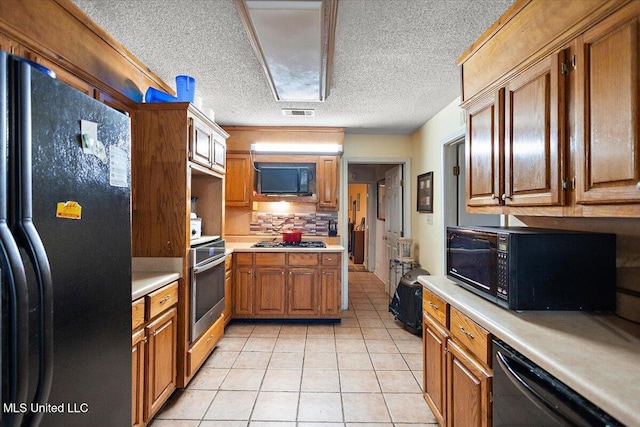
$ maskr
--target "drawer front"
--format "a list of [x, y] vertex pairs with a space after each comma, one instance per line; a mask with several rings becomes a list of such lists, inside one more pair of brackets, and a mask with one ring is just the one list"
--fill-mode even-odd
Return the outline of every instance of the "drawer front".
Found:
[[208, 356], [222, 336], [224, 331], [224, 318], [220, 317], [192, 346], [188, 353], [188, 374], [189, 376], [193, 375]]
[[235, 263], [235, 265], [240, 266], [252, 266], [253, 264], [253, 253], [241, 252], [235, 252], [233, 255], [233, 259]]
[[441, 299], [436, 296], [431, 292], [423, 288], [423, 310], [430, 315], [439, 322], [442, 326], [447, 327], [447, 318], [448, 304]]
[[148, 295], [147, 294], [148, 310], [148, 320], [153, 318], [178, 302], [178, 282], [174, 282], [170, 284]]
[[451, 306], [450, 317], [450, 330], [452, 335], [456, 340], [467, 348], [480, 361], [486, 365], [490, 366], [491, 355], [489, 354], [490, 350], [490, 341], [491, 337], [488, 331], [477, 324], [455, 308]]
[[315, 266], [319, 265], [319, 257], [317, 253], [301, 253], [297, 254], [291, 253], [288, 256], [288, 265], [293, 266]]
[[321, 261], [323, 266], [337, 266], [340, 264], [340, 260], [341, 256], [340, 253], [322, 253], [322, 261]]
[[281, 267], [285, 267], [285, 257], [286, 255], [283, 251], [278, 253], [255, 253], [255, 266]]
[[145, 305], [144, 298], [140, 298], [132, 303], [132, 330], [134, 330], [141, 326], [145, 321]]

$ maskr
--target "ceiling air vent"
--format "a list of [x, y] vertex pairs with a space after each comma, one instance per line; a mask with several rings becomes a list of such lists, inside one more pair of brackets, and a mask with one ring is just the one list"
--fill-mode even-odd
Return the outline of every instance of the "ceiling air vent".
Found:
[[305, 116], [310, 117], [315, 115], [315, 110], [313, 109], [282, 109], [282, 111], [283, 115], [288, 116]]

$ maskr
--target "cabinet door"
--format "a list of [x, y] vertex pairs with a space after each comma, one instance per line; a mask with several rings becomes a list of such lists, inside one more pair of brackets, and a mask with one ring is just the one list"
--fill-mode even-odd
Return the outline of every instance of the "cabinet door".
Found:
[[255, 314], [259, 316], [262, 315], [276, 315], [281, 316], [285, 314], [285, 273], [284, 268], [257, 268], [255, 271]]
[[334, 316], [339, 317], [341, 314], [341, 273], [339, 268], [322, 268], [320, 272], [320, 314], [326, 316]]
[[423, 356], [423, 383], [424, 397], [427, 402], [440, 426], [446, 425], [444, 419], [446, 412], [446, 346], [449, 335], [446, 330], [429, 316], [425, 314], [423, 317], [423, 343], [424, 347]]
[[244, 267], [236, 267], [233, 274], [233, 281], [234, 285], [233, 290], [233, 315], [238, 316], [253, 315], [254, 278], [253, 267], [242, 266]]
[[190, 150], [189, 157], [191, 161], [198, 163], [207, 167], [211, 167], [213, 144], [213, 138], [212, 131], [207, 127], [194, 118], [190, 118], [189, 121], [191, 131], [190, 140]]
[[640, 4], [634, 2], [586, 32], [578, 39], [577, 62], [577, 87], [576, 202], [587, 204], [640, 202], [640, 132], [639, 119], [640, 101], [639, 96], [640, 50]]
[[213, 144], [213, 148], [212, 163], [212, 167], [220, 172], [224, 173], [226, 168], [226, 144], [224, 140], [217, 136], [214, 136], [212, 144]]
[[492, 411], [490, 399], [491, 386], [491, 373], [471, 357], [460, 347], [451, 340], [447, 340], [447, 361], [446, 359], [447, 377], [447, 392], [446, 396], [447, 426], [488, 427], [492, 425]]
[[251, 160], [249, 154], [234, 154], [227, 154], [227, 159], [225, 181], [225, 203], [226, 207], [251, 207], [251, 196], [253, 189], [253, 169]]
[[146, 332], [148, 340], [146, 391], [145, 419], [152, 417], [169, 397], [176, 388], [177, 366], [176, 360], [177, 356], [177, 310], [173, 308], [160, 316], [146, 327]]
[[145, 371], [144, 367], [146, 338], [144, 329], [132, 334], [132, 426], [140, 426], [144, 425], [144, 375]]
[[492, 206], [501, 204], [500, 196], [503, 192], [503, 109], [504, 91], [500, 90], [484, 97], [467, 107], [467, 137], [465, 146], [466, 166], [466, 198], [468, 206]]
[[509, 81], [505, 89], [505, 188], [502, 197], [506, 205], [519, 206], [546, 206], [563, 204], [564, 200], [561, 182], [563, 178], [564, 152], [565, 78], [560, 68], [564, 60], [564, 50], [546, 58]]
[[319, 306], [317, 302], [318, 296], [317, 275], [319, 271], [315, 268], [304, 268], [299, 267], [288, 269], [287, 286], [287, 314], [292, 316], [307, 315], [314, 315], [318, 313]]
[[316, 191], [318, 198], [318, 208], [324, 210], [338, 210], [338, 157], [334, 156], [320, 156], [316, 163]]

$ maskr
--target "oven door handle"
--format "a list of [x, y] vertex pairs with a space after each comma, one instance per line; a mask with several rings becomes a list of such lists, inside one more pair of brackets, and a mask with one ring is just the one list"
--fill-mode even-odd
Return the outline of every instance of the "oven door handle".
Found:
[[217, 266], [226, 261], [227, 256], [226, 254], [216, 259], [215, 260], [207, 263], [198, 265], [193, 268], [193, 273], [196, 274], [206, 271], [212, 268]]

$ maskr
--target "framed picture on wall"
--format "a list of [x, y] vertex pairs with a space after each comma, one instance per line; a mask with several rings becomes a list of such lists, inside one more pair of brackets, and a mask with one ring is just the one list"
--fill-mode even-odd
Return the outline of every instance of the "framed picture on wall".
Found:
[[376, 203], [377, 219], [381, 220], [385, 220], [385, 196], [386, 196], [385, 192], [386, 188], [384, 179], [377, 181], [376, 192]]
[[433, 213], [433, 172], [428, 172], [418, 176], [417, 181], [417, 212]]

